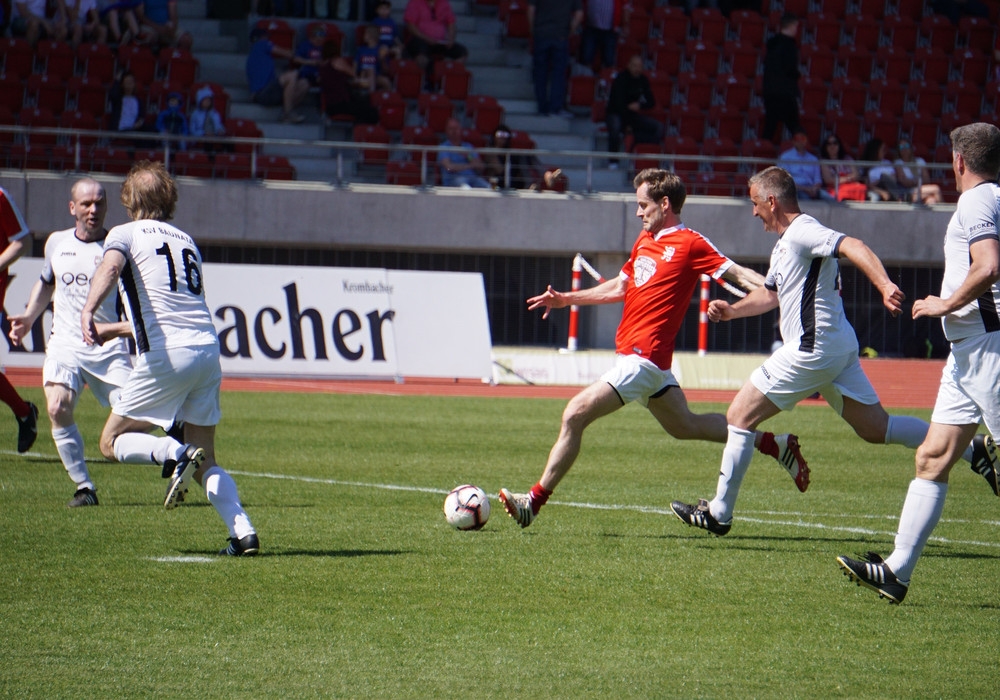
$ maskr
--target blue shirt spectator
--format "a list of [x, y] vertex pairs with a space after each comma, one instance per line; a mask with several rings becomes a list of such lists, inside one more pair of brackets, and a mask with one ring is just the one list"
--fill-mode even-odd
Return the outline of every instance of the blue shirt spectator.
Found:
[[446, 131], [446, 140], [441, 144], [448, 149], [441, 151], [438, 155], [438, 161], [441, 168], [443, 186], [475, 188], [490, 188], [489, 182], [480, 175], [485, 166], [478, 154], [470, 143], [461, 140], [461, 126], [457, 119], [452, 118], [447, 122]]
[[823, 186], [819, 159], [809, 151], [809, 140], [804, 131], [797, 131], [793, 137], [793, 147], [780, 154], [778, 165], [786, 170], [795, 182], [800, 198], [817, 199], [828, 201], [837, 201], [835, 197], [825, 190]]

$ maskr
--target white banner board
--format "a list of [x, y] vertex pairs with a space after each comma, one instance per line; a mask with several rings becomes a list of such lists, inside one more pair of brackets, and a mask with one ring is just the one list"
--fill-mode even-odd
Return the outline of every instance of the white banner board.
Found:
[[[335, 268], [214, 264], [204, 264], [207, 298], [221, 342], [223, 372], [228, 376], [266, 376], [402, 378], [408, 377], [488, 379], [491, 375], [491, 341], [483, 282], [479, 273], [418, 272], [365, 268]], [[17, 260], [5, 302], [6, 310], [23, 310], [43, 264], [39, 258]], [[26, 343], [25, 351], [10, 349], [3, 361], [10, 366], [41, 367], [51, 317], [47, 312]]]

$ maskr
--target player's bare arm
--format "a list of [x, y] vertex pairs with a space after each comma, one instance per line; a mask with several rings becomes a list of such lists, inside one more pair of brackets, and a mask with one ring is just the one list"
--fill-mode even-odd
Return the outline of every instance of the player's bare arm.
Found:
[[14, 346], [19, 346], [24, 337], [29, 333], [32, 326], [38, 317], [50, 303], [54, 294], [55, 286], [46, 284], [40, 278], [34, 285], [24, 312], [22, 314], [9, 316], [10, 326], [9, 337]]
[[708, 319], [714, 322], [726, 321], [741, 318], [760, 315], [778, 307], [778, 299], [777, 294], [763, 286], [759, 286], [748, 293], [746, 297], [733, 304], [726, 301], [717, 299], [710, 302], [708, 310]]
[[94, 320], [94, 314], [112, 290], [116, 287], [121, 271], [124, 267], [126, 260], [123, 254], [116, 250], [106, 250], [101, 263], [96, 270], [92, 279], [89, 293], [81, 314], [81, 326], [85, 343], [89, 345], [101, 345], [103, 340]]
[[723, 278], [735, 284], [748, 292], [763, 286], [765, 280], [763, 275], [751, 269], [733, 263], [722, 275]]
[[618, 277], [599, 284], [594, 287], [573, 292], [558, 292], [550, 284], [542, 294], [532, 297], [527, 300], [529, 310], [544, 308], [542, 319], [547, 319], [549, 312], [553, 309], [563, 308], [572, 305], [593, 305], [619, 302], [624, 299], [627, 283], [627, 279]]
[[8, 246], [0, 253], [0, 272], [5, 270], [24, 254], [25, 250], [24, 242], [24, 238], [9, 242]]
[[964, 282], [947, 300], [933, 295], [914, 302], [911, 316], [915, 319], [923, 317], [941, 317], [966, 305], [983, 295], [1000, 277], [1000, 243], [995, 239], [983, 239], [970, 245], [970, 264], [969, 271]]
[[905, 295], [902, 291], [889, 277], [881, 261], [867, 245], [858, 239], [846, 236], [840, 244], [839, 255], [847, 259], [861, 270], [882, 295], [884, 306], [894, 318], [902, 312], [902, 303], [905, 299]]
[[102, 343], [115, 338], [124, 337], [132, 337], [131, 325], [126, 321], [116, 321], [118, 322], [94, 323]]

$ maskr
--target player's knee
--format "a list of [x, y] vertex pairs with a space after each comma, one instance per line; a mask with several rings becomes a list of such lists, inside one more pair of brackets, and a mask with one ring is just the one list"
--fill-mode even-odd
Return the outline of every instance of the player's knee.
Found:
[[924, 443], [917, 448], [915, 457], [916, 475], [919, 479], [936, 480], [944, 474], [948, 472], [951, 466], [944, 451], [935, 446]]
[[114, 451], [114, 438], [117, 436], [102, 434], [99, 444], [102, 455], [107, 459], [114, 462], [117, 461]]

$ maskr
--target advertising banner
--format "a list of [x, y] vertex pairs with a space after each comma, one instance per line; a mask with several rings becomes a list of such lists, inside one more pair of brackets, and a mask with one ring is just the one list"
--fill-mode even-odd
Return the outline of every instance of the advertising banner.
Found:
[[[491, 342], [482, 275], [475, 273], [419, 272], [387, 270], [379, 268], [335, 268], [214, 264], [205, 264], [206, 296], [220, 339], [223, 369], [226, 376], [281, 376], [342, 378], [489, 378], [491, 374]], [[17, 260], [6, 298], [6, 310], [23, 309], [43, 264], [39, 258]], [[41, 367], [51, 314], [45, 313], [22, 349], [10, 349], [3, 362], [10, 366]]]

